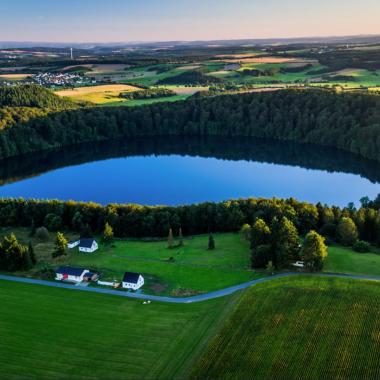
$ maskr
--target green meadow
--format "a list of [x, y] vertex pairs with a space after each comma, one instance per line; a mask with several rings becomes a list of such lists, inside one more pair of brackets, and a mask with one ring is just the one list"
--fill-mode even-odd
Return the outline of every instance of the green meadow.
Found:
[[179, 305], [156, 303], [144, 304], [140, 301], [113, 296], [59, 289], [34, 285], [0, 281], [0, 379], [7, 379], [169, 379], [183, 379], [187, 374], [194, 361], [218, 328], [234, 304], [236, 297], [223, 298], [202, 303]]

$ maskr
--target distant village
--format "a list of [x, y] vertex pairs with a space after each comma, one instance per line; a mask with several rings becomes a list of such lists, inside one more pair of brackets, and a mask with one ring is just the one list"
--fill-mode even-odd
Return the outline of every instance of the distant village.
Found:
[[5, 80], [1, 81], [1, 85], [8, 86], [15, 86], [21, 83], [24, 84], [37, 84], [46, 87], [50, 88], [63, 87], [68, 87], [81, 86], [89, 84], [95, 84], [98, 82], [92, 78], [88, 78], [82, 75], [75, 73], [59, 73], [45, 72], [32, 75], [20, 81], [15, 81]]

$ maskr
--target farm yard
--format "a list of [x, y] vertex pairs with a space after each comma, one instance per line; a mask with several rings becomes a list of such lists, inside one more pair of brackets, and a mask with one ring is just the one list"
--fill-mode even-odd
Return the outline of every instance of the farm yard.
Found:
[[231, 297], [190, 305], [178, 305], [155, 303], [144, 305], [141, 301], [129, 300], [122, 300], [118, 297], [59, 289], [27, 284], [16, 284], [0, 280], [0, 301], [2, 308], [0, 319], [0, 378], [5, 379], [68, 379], [155, 379], [184, 378], [194, 360], [234, 305], [236, 297]]
[[[120, 280], [125, 271], [141, 273], [146, 281], [142, 291], [149, 294], [176, 296], [188, 296], [212, 291], [239, 284], [247, 281], [265, 276], [265, 272], [252, 270], [250, 266], [250, 254], [249, 243], [243, 240], [239, 233], [222, 233], [214, 235], [216, 246], [215, 250], [211, 251], [207, 250], [208, 236], [202, 235], [184, 238], [184, 246], [175, 246], [169, 250], [166, 240], [136, 240], [130, 239], [116, 240], [111, 244], [101, 244], [101, 237], [97, 238], [100, 248], [96, 252], [88, 254], [78, 252], [78, 249], [67, 249], [67, 255], [54, 259], [51, 254], [54, 250], [55, 234], [50, 232], [48, 241], [42, 241], [35, 237], [31, 238], [28, 229], [19, 228], [14, 231], [19, 241], [26, 244], [31, 240], [38, 262], [37, 266], [28, 273], [30, 275], [39, 277], [44, 268], [56, 268], [63, 265], [88, 268], [100, 274], [102, 280], [109, 281]], [[380, 276], [380, 255], [373, 247], [373, 253], [358, 253], [349, 248], [337, 245], [333, 245], [328, 248], [329, 255], [324, 266], [324, 272]], [[67, 240], [75, 240], [78, 236], [72, 233], [65, 233]], [[4, 228], [0, 233], [0, 238], [10, 232]], [[26, 273], [16, 273], [21, 276]]]
[[378, 316], [380, 312], [380, 289], [378, 283], [337, 279], [306, 278], [277, 280], [246, 290], [232, 315], [211, 342], [207, 350], [192, 371], [191, 378], [196, 379], [350, 379], [378, 379], [380, 375], [380, 333]]
[[[101, 279], [107, 281], [120, 280], [125, 271], [139, 272], [144, 276], [145, 282], [143, 293], [177, 296], [192, 295], [211, 291], [234, 285], [263, 276], [263, 274], [250, 269], [250, 255], [248, 242], [242, 240], [240, 234], [215, 234], [216, 249], [212, 251], [207, 250], [208, 236], [204, 235], [184, 239], [184, 246], [169, 249], [166, 241], [117, 240], [111, 245], [106, 245], [99, 242], [99, 250], [90, 254], [79, 253], [77, 249], [67, 249], [67, 255], [56, 259], [51, 258], [54, 250], [55, 234], [50, 232], [50, 238], [45, 242], [32, 237], [32, 241], [38, 261], [37, 265], [29, 274], [36, 275], [47, 266], [53, 268], [64, 265], [89, 268], [101, 274]], [[27, 244], [30, 239], [28, 229], [16, 229], [15, 233], [20, 242]], [[66, 232], [67, 239], [74, 240], [78, 236]], [[9, 233], [4, 230], [0, 232], [0, 237]]]

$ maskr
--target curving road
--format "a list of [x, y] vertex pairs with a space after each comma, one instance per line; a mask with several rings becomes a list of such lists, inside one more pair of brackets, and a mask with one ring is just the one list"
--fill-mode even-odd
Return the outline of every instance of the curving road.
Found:
[[15, 282], [33, 284], [66, 289], [76, 290], [95, 293], [106, 294], [124, 297], [146, 300], [173, 303], [191, 303], [209, 300], [225, 296], [261, 283], [284, 277], [299, 276], [310, 276], [331, 277], [361, 280], [380, 281], [380, 277], [359, 275], [352, 275], [328, 273], [308, 273], [288, 272], [253, 280], [237, 285], [211, 292], [188, 297], [176, 297], [158, 296], [139, 293], [134, 293], [118, 290], [100, 288], [96, 288], [76, 286], [65, 283], [42, 280], [4, 275], [0, 275], [0, 280], [12, 281]]

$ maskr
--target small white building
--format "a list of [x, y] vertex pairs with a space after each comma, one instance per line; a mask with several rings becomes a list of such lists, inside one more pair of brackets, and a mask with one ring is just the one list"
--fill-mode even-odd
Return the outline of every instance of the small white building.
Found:
[[67, 247], [68, 245], [69, 250], [70, 249], [74, 248], [78, 246], [80, 242], [80, 240], [72, 240], [74, 241], [69, 241]]
[[140, 288], [144, 285], [144, 278], [140, 274], [131, 272], [125, 272], [122, 283], [122, 287], [126, 289], [138, 290]]
[[95, 239], [87, 238], [85, 239], [80, 239], [79, 246], [79, 251], [82, 252], [91, 253], [97, 250], [98, 248], [98, 244]]
[[291, 265], [295, 266], [293, 267], [304, 268], [305, 265], [303, 261], [297, 261]]
[[86, 269], [82, 268], [66, 267], [61, 267], [56, 270], [56, 275], [55, 279], [61, 281], [67, 281], [77, 283], [82, 282], [86, 273], [90, 273], [90, 271]]

